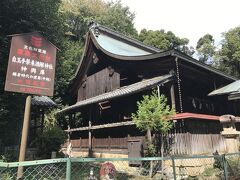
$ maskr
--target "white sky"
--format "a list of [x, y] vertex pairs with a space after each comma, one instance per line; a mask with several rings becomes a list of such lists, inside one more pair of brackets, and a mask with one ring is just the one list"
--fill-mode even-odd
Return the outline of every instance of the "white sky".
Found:
[[198, 39], [207, 33], [212, 34], [216, 42], [219, 42], [221, 37], [221, 33], [240, 25], [240, 0], [121, 0], [122, 4], [130, 7], [130, 11], [136, 13], [135, 22], [135, 26], [139, 32], [142, 28], [146, 28], [148, 30], [158, 30], [163, 29], [167, 31], [172, 31], [176, 35], [182, 38], [184, 37], [190, 40], [189, 44], [195, 47]]

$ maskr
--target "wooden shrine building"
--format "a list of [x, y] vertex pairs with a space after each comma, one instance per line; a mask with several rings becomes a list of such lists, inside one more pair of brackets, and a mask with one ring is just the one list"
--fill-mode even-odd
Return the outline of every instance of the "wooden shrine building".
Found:
[[[231, 114], [235, 115], [239, 113], [233, 102], [227, 101], [227, 97], [223, 96], [207, 96], [212, 91], [236, 80], [234, 77], [230, 76], [183, 53], [176, 50], [162, 51], [153, 47], [148, 46], [134, 39], [125, 36], [103, 26], [94, 23], [89, 29], [86, 38], [85, 50], [70, 88], [70, 94], [76, 99], [76, 103], [61, 110], [60, 113], [67, 117], [69, 121], [70, 129], [67, 130], [67, 124], [63, 125], [64, 128], [71, 133], [71, 140], [73, 147], [73, 151], [78, 155], [83, 155], [83, 152], [90, 152], [103, 156], [103, 154], [135, 157], [141, 155], [140, 150], [144, 141], [145, 132], [139, 131], [131, 120], [131, 113], [136, 112], [137, 108], [136, 102], [142, 99], [142, 95], [150, 93], [154, 89], [160, 86], [160, 92], [168, 97], [168, 103], [176, 108], [177, 114], [174, 118], [174, 127], [169, 134], [172, 140], [171, 154], [208, 154], [216, 151], [223, 152], [227, 151], [227, 147], [224, 139], [221, 134], [223, 127], [219, 120], [219, 116], [226, 114]], [[77, 117], [80, 111], [81, 122]]]

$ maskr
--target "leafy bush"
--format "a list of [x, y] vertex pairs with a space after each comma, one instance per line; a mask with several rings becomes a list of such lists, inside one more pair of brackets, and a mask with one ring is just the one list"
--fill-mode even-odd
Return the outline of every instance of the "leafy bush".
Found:
[[216, 175], [220, 174], [220, 170], [218, 168], [210, 167], [206, 167], [203, 173], [204, 178], [205, 176], [208, 177], [215, 175]]
[[61, 129], [61, 128], [57, 126], [52, 126], [54, 127], [49, 127], [45, 128], [42, 134], [41, 134], [33, 141], [32, 146], [37, 147], [38, 151], [38, 156], [42, 158], [50, 158], [51, 156], [51, 152], [54, 151], [58, 152], [60, 149], [61, 144], [63, 144], [67, 138], [67, 136], [66, 132]]
[[155, 157], [156, 155], [156, 146], [153, 144], [148, 144], [147, 149], [146, 155], [144, 156], [149, 157]]
[[10, 152], [0, 155], [0, 162], [14, 162], [18, 160], [18, 151], [8, 151]]
[[227, 165], [227, 170], [231, 176], [239, 177], [240, 175], [240, 156], [238, 155], [231, 155], [229, 156], [225, 156]]

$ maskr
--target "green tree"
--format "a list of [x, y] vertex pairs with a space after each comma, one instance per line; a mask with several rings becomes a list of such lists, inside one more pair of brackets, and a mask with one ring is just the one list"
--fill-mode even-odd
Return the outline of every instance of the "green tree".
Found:
[[88, 29], [90, 22], [95, 21], [100, 24], [108, 27], [113, 29], [126, 35], [133, 36], [137, 37], [137, 32], [134, 26], [133, 22], [134, 18], [134, 14], [130, 12], [128, 7], [122, 5], [119, 1], [107, 3], [101, 0], [71, 0], [73, 1], [63, 0], [61, 10], [65, 15], [66, 19], [66, 23], [68, 27], [68, 34], [72, 35], [78, 39], [83, 40]]
[[219, 51], [218, 52], [217, 57], [215, 61], [215, 66], [220, 69], [231, 75], [238, 77], [240, 77], [240, 26], [238, 26], [224, 33], [223, 34], [223, 39], [221, 43], [221, 47]]
[[100, 0], [63, 0], [61, 4], [60, 11], [63, 15], [65, 19], [66, 28], [65, 33], [69, 40], [61, 43], [62, 56], [59, 56], [59, 62], [58, 70], [56, 76], [57, 79], [55, 89], [55, 100], [60, 104], [68, 104], [72, 102], [72, 99], [66, 96], [66, 92], [72, 79], [73, 79], [77, 66], [79, 63], [83, 49], [85, 38], [86, 33], [89, 27], [89, 23], [93, 21], [111, 28], [130, 36], [137, 36], [137, 32], [133, 25], [134, 14], [130, 12], [128, 7], [122, 6], [120, 2], [108, 3], [104, 1]]
[[10, 39], [7, 35], [31, 32], [32, 31], [38, 31], [60, 49], [57, 53], [55, 84], [54, 99], [60, 106], [71, 102], [71, 100], [66, 94], [70, 82], [73, 77], [80, 60], [83, 49], [83, 45], [85, 40], [85, 34], [88, 29], [88, 23], [93, 20], [111, 27], [116, 26], [116, 30], [130, 35], [136, 33], [133, 23], [134, 14], [131, 13], [127, 7], [122, 6], [119, 2], [113, 3], [107, 3], [101, 0], [62, 0], [2, 0], [0, 3], [0, 59], [1, 63], [0, 70], [0, 123], [1, 127], [0, 136], [4, 145], [18, 144], [21, 130], [23, 116], [23, 112], [25, 100], [25, 95], [17, 93], [4, 92], [4, 85], [6, 74], [9, 50], [10, 48]]
[[164, 134], [166, 134], [172, 126], [171, 118], [175, 113], [175, 109], [171, 108], [170, 107], [167, 103], [167, 99], [164, 95], [160, 95], [160, 97], [158, 97], [158, 93], [154, 92], [150, 95], [145, 95], [143, 96], [143, 100], [137, 102], [137, 106], [138, 108], [137, 112], [132, 114], [132, 118], [137, 127], [141, 130], [146, 131], [147, 131], [147, 136], [148, 140], [152, 145], [152, 141], [151, 134], [153, 132], [160, 132]]
[[63, 131], [60, 127], [56, 126], [47, 126], [49, 127], [45, 127], [43, 133], [39, 134], [33, 142], [32, 145], [33, 147], [37, 147], [38, 151], [38, 156], [42, 158], [50, 158], [51, 156], [51, 152], [54, 151], [59, 152], [60, 149], [62, 144], [66, 141], [67, 137], [67, 133]]
[[214, 44], [214, 40], [212, 35], [208, 34], [205, 35], [198, 40], [196, 48], [198, 54], [199, 60], [200, 61], [205, 63], [209, 60], [213, 60], [212, 59], [215, 54], [215, 50], [216, 48]]
[[[138, 108], [137, 112], [132, 114], [132, 119], [136, 125], [136, 127], [143, 131], [147, 131], [148, 146], [148, 150], [151, 150], [150, 154], [154, 154], [155, 150], [156, 150], [152, 140], [152, 133], [156, 133], [157, 132], [162, 134], [162, 137], [167, 134], [167, 133], [172, 127], [172, 123], [171, 119], [175, 113], [175, 109], [170, 107], [167, 103], [167, 99], [164, 95], [160, 95], [160, 96], [155, 92], [154, 92], [150, 95], [145, 95], [143, 96], [143, 100], [137, 102], [137, 106]], [[161, 152], [162, 157], [163, 155], [163, 149], [164, 145], [163, 143], [163, 139], [161, 139], [161, 145], [162, 143]], [[150, 168], [150, 176], [152, 176], [152, 163], [151, 161]]]
[[55, 77], [56, 81], [54, 89], [54, 99], [56, 103], [60, 106], [68, 104], [72, 102], [73, 100], [72, 98], [66, 95], [69, 85], [75, 74], [78, 65], [81, 59], [81, 57], [83, 50], [83, 42], [79, 40], [74, 41], [69, 39], [70, 40], [65, 40], [61, 42], [62, 48], [60, 53], [58, 57], [58, 64]]
[[[50, 158], [51, 156], [51, 152], [54, 151], [61, 155], [62, 154], [58, 153], [61, 149], [61, 145], [67, 140], [67, 133], [63, 130], [61, 126], [61, 122], [58, 121], [58, 116], [60, 116], [56, 113], [60, 110], [57, 108], [53, 109], [48, 109], [45, 113], [44, 125], [43, 132], [39, 131], [37, 131], [37, 135], [33, 140], [30, 145], [32, 147], [37, 148], [37, 153], [38, 157], [43, 158]], [[80, 114], [78, 113], [78, 117], [80, 120]], [[62, 121], [64, 117], [61, 117]]]
[[134, 21], [135, 15], [135, 14], [131, 12], [130, 11], [128, 6], [123, 6], [121, 3], [121, 1], [118, 1], [114, 3], [112, 2], [107, 4], [108, 10], [107, 8], [107, 13], [104, 13], [102, 17], [100, 17], [97, 19], [96, 20], [103, 25], [105, 25], [112, 29], [131, 37], [135, 37], [136, 38], [138, 36], [137, 31], [134, 26], [133, 19]]
[[165, 32], [165, 30], [155, 30], [157, 31], [142, 29], [139, 34], [138, 39], [144, 43], [155, 47], [160, 49], [161, 50], [165, 51], [171, 49], [177, 49], [191, 56], [194, 52], [194, 51], [192, 47], [188, 47], [189, 40], [186, 38], [180, 38], [176, 36], [173, 32], [169, 31]]
[[[0, 60], [1, 64], [0, 69], [0, 121], [1, 127], [0, 136], [3, 141], [3, 145], [15, 145], [19, 143], [20, 132], [22, 124], [24, 104], [25, 102], [25, 95], [17, 93], [4, 92], [4, 86], [7, 68], [8, 58], [10, 46], [10, 39], [7, 35], [31, 32], [32, 31], [38, 31], [42, 34], [53, 43], [60, 48], [64, 33], [64, 26], [63, 19], [61, 15], [58, 10], [60, 5], [60, 0], [23, 0], [19, 1], [13, 0], [2, 0], [0, 3]], [[58, 53], [58, 58], [62, 54]], [[62, 62], [57, 61], [59, 65]]]
[[101, 0], [70, 0], [72, 1], [67, 0], [63, 0], [61, 6], [60, 10], [64, 15], [66, 19], [66, 24], [68, 28], [67, 33], [66, 31], [67, 34], [77, 38], [79, 40], [80, 40], [84, 41], [84, 37], [88, 29], [89, 25], [90, 22], [101, 16], [106, 13], [107, 6], [105, 2]]

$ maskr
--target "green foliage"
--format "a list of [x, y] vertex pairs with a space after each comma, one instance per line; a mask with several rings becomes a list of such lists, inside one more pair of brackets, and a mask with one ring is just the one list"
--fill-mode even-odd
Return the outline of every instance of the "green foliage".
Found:
[[68, 28], [67, 34], [74, 36], [79, 40], [84, 40], [84, 36], [88, 29], [88, 27], [89, 23], [97, 17], [101, 16], [106, 10], [106, 5], [103, 1], [99, 0], [74, 0], [70, 1], [66, 0], [63, 0], [61, 6], [60, 10], [65, 16], [66, 20], [66, 24]]
[[11, 180], [15, 178], [10, 174], [12, 173], [7, 172], [5, 173], [0, 174], [0, 179], [9, 180]]
[[223, 170], [223, 159], [222, 158], [217, 151], [214, 153], [213, 152], [214, 158], [214, 162], [213, 167], [218, 169]]
[[103, 25], [105, 25], [117, 31], [130, 36], [137, 36], [137, 32], [133, 25], [134, 14], [130, 12], [128, 7], [123, 6], [119, 1], [107, 3], [101, 0], [74, 0], [70, 1], [64, 0], [62, 3], [61, 11], [65, 14], [66, 19], [66, 23], [68, 27], [68, 34], [74, 36], [80, 40], [84, 40], [85, 35], [87, 31], [90, 22], [95, 21]]
[[223, 34], [223, 41], [221, 42], [221, 46], [222, 46], [218, 53], [218, 56], [215, 63], [217, 68], [218, 68], [226, 72], [227, 73], [237, 77], [240, 77], [240, 26], [235, 28], [234, 28], [224, 33]]
[[59, 110], [57, 107], [56, 109], [50, 110], [44, 114], [44, 126], [47, 127], [53, 127], [58, 125], [58, 122], [56, 116], [57, 118], [57, 113]]
[[58, 64], [55, 77], [56, 81], [54, 95], [55, 102], [59, 104], [60, 106], [68, 104], [72, 102], [72, 100], [69, 96], [65, 96], [70, 83], [74, 76], [77, 68], [80, 61], [83, 50], [83, 43], [80, 41], [72, 41], [68, 40], [67, 42], [66, 40], [62, 42], [62, 50], [60, 55], [59, 56], [58, 60]]
[[[10, 39], [7, 35], [31, 32], [32, 31], [38, 31], [42, 34], [53, 43], [60, 47], [62, 46], [60, 44], [62, 41], [65, 29], [62, 17], [58, 10], [60, 4], [60, 0], [23, 0], [19, 1], [13, 0], [2, 0], [0, 3], [0, 60], [1, 64], [0, 69], [0, 124], [1, 126], [0, 137], [4, 137], [2, 140], [4, 146], [13, 145], [18, 145], [21, 131], [25, 99], [26, 96], [18, 93], [12, 93], [4, 91], [4, 84], [7, 70], [8, 56], [10, 48]], [[58, 64], [62, 62], [57, 61]], [[58, 54], [58, 56], [62, 54]]]
[[0, 158], [0, 162], [7, 162], [7, 158], [6, 155], [1, 155]]
[[225, 156], [228, 166], [227, 167], [227, 171], [232, 173], [234, 175], [238, 177], [239, 177], [240, 173], [240, 169], [239, 167], [240, 163], [240, 159], [239, 155], [231, 155], [229, 156]]
[[13, 150], [9, 151], [6, 153], [2, 155], [0, 155], [0, 163], [1, 161], [4, 162], [14, 162], [18, 160], [18, 155], [19, 155], [17, 151], [16, 150]]
[[121, 5], [121, 1], [117, 1], [114, 3], [112, 2], [107, 5], [108, 6], [107, 13], [103, 14], [103, 16], [96, 19], [97, 21], [98, 22], [109, 27], [110, 28], [126, 35], [134, 37], [137, 37], [137, 31], [134, 27], [134, 25], [133, 21], [135, 17], [135, 14], [131, 12], [130, 13], [129, 7]]
[[[38, 131], [37, 135], [33, 141], [32, 140], [31, 146], [38, 149], [37, 155], [42, 158], [50, 158], [51, 152], [54, 151], [59, 152], [60, 148], [60, 146], [64, 143], [67, 138], [67, 133], [61, 129], [61, 121], [60, 123], [58, 118], [59, 118], [66, 121], [65, 124], [66, 123], [71, 123], [65, 119], [62, 118], [64, 117], [58, 117], [58, 116], [57, 112], [60, 110], [57, 108], [54, 109], [52, 109], [46, 112], [44, 119], [44, 128], [43, 133], [39, 132]], [[81, 120], [78, 116], [77, 118], [79, 118], [81, 122]]]
[[147, 156], [145, 157], [152, 157], [156, 156], [156, 152], [157, 154], [156, 150], [156, 146], [153, 144], [148, 144], [147, 147], [147, 151], [145, 155]]
[[63, 38], [65, 40], [61, 41], [61, 45], [60, 49], [62, 50], [59, 56], [59, 62], [57, 67], [55, 93], [55, 101], [59, 104], [67, 104], [72, 103], [73, 100], [67, 96], [66, 97], [66, 92], [69, 86], [69, 85], [75, 74], [76, 69], [81, 59], [86, 33], [88, 30], [89, 25], [93, 20], [103, 25], [105, 25], [118, 31], [130, 36], [137, 36], [137, 32], [133, 24], [134, 14], [130, 12], [128, 7], [122, 6], [120, 2], [111, 3], [107, 3], [101, 0], [74, 0], [70, 1], [66, 0], [63, 0], [61, 4], [60, 11], [63, 16], [65, 20], [64, 24], [66, 25], [65, 32], [66, 36], [70, 39]]
[[155, 47], [160, 49], [164, 51], [166, 50], [173, 49], [177, 49], [189, 55], [192, 55], [194, 52], [192, 47], [189, 48], [187, 45], [189, 42], [190, 41], [186, 38], [180, 38], [176, 36], [173, 32], [169, 31], [165, 32], [164, 30], [155, 30], [157, 31], [142, 29], [138, 37], [138, 39], [144, 43]]
[[132, 113], [132, 119], [136, 125], [137, 128], [143, 131], [147, 131], [148, 144], [147, 145], [147, 151], [146, 155], [149, 156], [155, 156], [156, 154], [156, 148], [151, 138], [151, 132], [157, 132], [163, 134], [167, 134], [167, 133], [172, 127], [172, 123], [171, 119], [172, 117], [175, 113], [175, 109], [171, 108], [170, 107], [167, 103], [167, 99], [163, 94], [159, 97], [156, 91], [153, 91], [152, 94], [143, 96], [143, 100], [137, 102], [137, 105], [138, 109], [136, 113]]
[[34, 31], [38, 31], [60, 49], [57, 54], [55, 84], [54, 86], [55, 90], [53, 99], [60, 107], [73, 102], [72, 98], [66, 95], [67, 90], [79, 63], [82, 55], [86, 32], [90, 21], [94, 20], [116, 30], [125, 34], [133, 36], [137, 36], [137, 32], [133, 25], [134, 14], [130, 12], [128, 7], [122, 6], [120, 2], [110, 3], [100, 0], [62, 0], [18, 0], [2, 0], [0, 3], [0, 59], [1, 63], [0, 70], [0, 124], [1, 126], [0, 137], [4, 137], [2, 141], [3, 146], [12, 145], [17, 145], [20, 141], [20, 137], [23, 115], [25, 100], [26, 96], [18, 93], [10, 93], [4, 91], [4, 85], [6, 74], [9, 50], [10, 50], [10, 39], [7, 35], [23, 33]]
[[214, 40], [212, 35], [208, 34], [205, 35], [198, 40], [196, 48], [198, 53], [199, 59], [202, 62], [206, 63], [207, 61], [212, 59], [216, 52], [215, 51], [216, 47], [214, 45]]
[[144, 95], [142, 100], [136, 103], [138, 108], [137, 112], [132, 114], [132, 118], [137, 127], [138, 128], [144, 131], [148, 129], [152, 130], [150, 131], [160, 132], [164, 134], [166, 134], [172, 127], [171, 117], [175, 114], [175, 109], [171, 109], [169, 105], [167, 105], [167, 98], [163, 95], [162, 94], [159, 98], [156, 92], [154, 92], [150, 95]]
[[58, 152], [60, 149], [61, 144], [63, 144], [67, 138], [67, 133], [63, 131], [60, 127], [56, 126], [51, 127], [51, 126], [44, 128], [43, 134], [39, 134], [35, 140], [33, 141], [32, 146], [37, 147], [38, 151], [38, 155], [42, 158], [50, 158], [51, 152], [54, 151]]
[[221, 171], [219, 169], [211, 167], [206, 167], [203, 172], [202, 175], [202, 176], [206, 178], [207, 177], [212, 177], [212, 180], [214, 178], [218, 178], [219, 176], [220, 174], [221, 176]]

